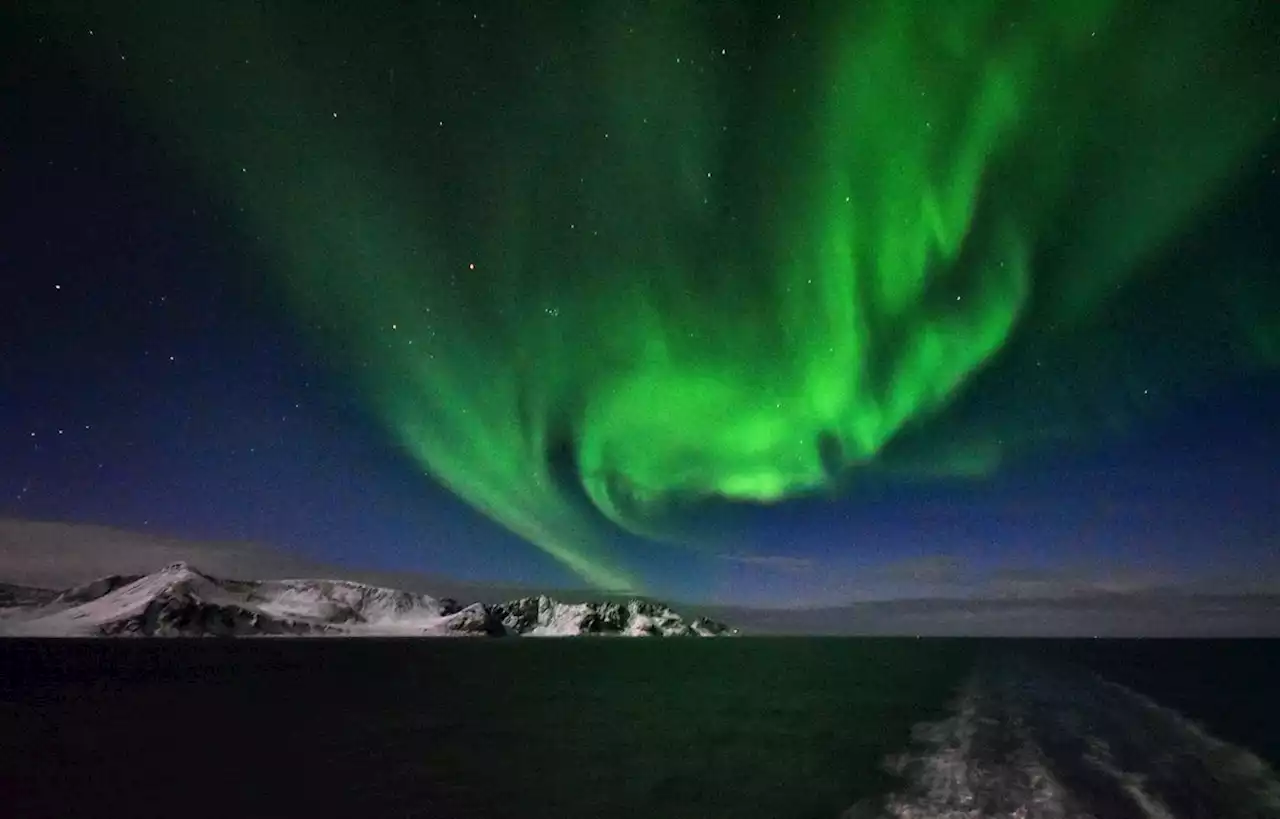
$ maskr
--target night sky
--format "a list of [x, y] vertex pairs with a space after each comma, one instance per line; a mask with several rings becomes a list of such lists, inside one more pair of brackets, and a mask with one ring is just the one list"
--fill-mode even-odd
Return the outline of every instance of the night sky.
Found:
[[252, 539], [323, 561], [500, 582], [637, 591], [685, 600], [792, 606], [899, 597], [1120, 592], [1171, 587], [1275, 591], [1280, 570], [1280, 4], [1264, 0], [727, 3], [579, 2], [306, 3], [19, 2], [0, 14], [0, 517], [104, 523], [186, 537]]

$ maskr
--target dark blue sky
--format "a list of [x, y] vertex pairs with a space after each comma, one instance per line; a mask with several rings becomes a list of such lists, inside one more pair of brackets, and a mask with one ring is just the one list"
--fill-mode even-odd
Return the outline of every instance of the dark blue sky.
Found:
[[[275, 299], [265, 254], [232, 205], [205, 190], [150, 137], [129, 127], [123, 103], [87, 86], [62, 50], [30, 23], [6, 26], [4, 96], [0, 98], [0, 226], [0, 516], [100, 522], [197, 538], [253, 539], [332, 562], [557, 586], [579, 582], [550, 558], [459, 501], [399, 450], [349, 381], [301, 338]], [[1204, 381], [1120, 430], [1101, 430], [1089, 439], [1027, 452], [990, 480], [854, 479], [844, 496], [706, 513], [700, 525], [715, 535], [697, 550], [639, 543], [654, 591], [679, 597], [781, 604], [906, 595], [998, 593], [1022, 580], [1094, 587], [1154, 586], [1247, 576], [1275, 579], [1280, 532], [1280, 381], [1265, 372]], [[1265, 155], [1209, 233], [1227, 256], [1260, 239], [1244, 222], [1280, 223], [1280, 192], [1275, 159]], [[1276, 269], [1275, 243], [1254, 248]]]

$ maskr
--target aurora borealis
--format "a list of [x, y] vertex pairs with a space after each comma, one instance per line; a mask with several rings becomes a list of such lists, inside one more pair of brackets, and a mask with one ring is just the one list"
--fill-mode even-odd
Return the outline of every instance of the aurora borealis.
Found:
[[1280, 126], [1280, 11], [1270, 2], [979, 1], [950, 4], [885, 0], [788, 5], [600, 1], [543, 8], [533, 4], [403, 4], [376, 9], [277, 2], [213, 5], [52, 3], [28, 14], [68, 48], [95, 92], [120, 101], [122, 116], [235, 216], [234, 229], [259, 241], [270, 295], [300, 335], [352, 383], [360, 401], [421, 471], [594, 586], [639, 589], [637, 542], [707, 547], [705, 523], [727, 509], [828, 498], [855, 505], [865, 488], [903, 480], [993, 481], [1008, 463], [1080, 446], [1138, 425], [1221, 383], [1280, 365], [1280, 288], [1261, 224], [1251, 236], [1220, 238], [1223, 209], [1257, 184]]

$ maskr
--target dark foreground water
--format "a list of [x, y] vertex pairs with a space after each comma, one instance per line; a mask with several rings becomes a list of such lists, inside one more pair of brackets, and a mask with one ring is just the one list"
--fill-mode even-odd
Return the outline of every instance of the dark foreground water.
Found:
[[1018, 642], [750, 638], [715, 640], [482, 640], [0, 641], [0, 816], [485, 817], [807, 818], [868, 817], [1207, 817], [1280, 817], [1280, 787], [1268, 765], [1280, 767], [1280, 644], [1265, 642]]

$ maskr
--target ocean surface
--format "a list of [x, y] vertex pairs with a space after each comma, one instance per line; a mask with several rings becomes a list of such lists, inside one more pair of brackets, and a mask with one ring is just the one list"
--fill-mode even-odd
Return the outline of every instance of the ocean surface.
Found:
[[1096, 819], [1280, 817], [1280, 708], [1280, 641], [1010, 641], [742, 638], [701, 640], [410, 640], [0, 640], [0, 817], [468, 817], [825, 819], [891, 817], [1092, 817]]

